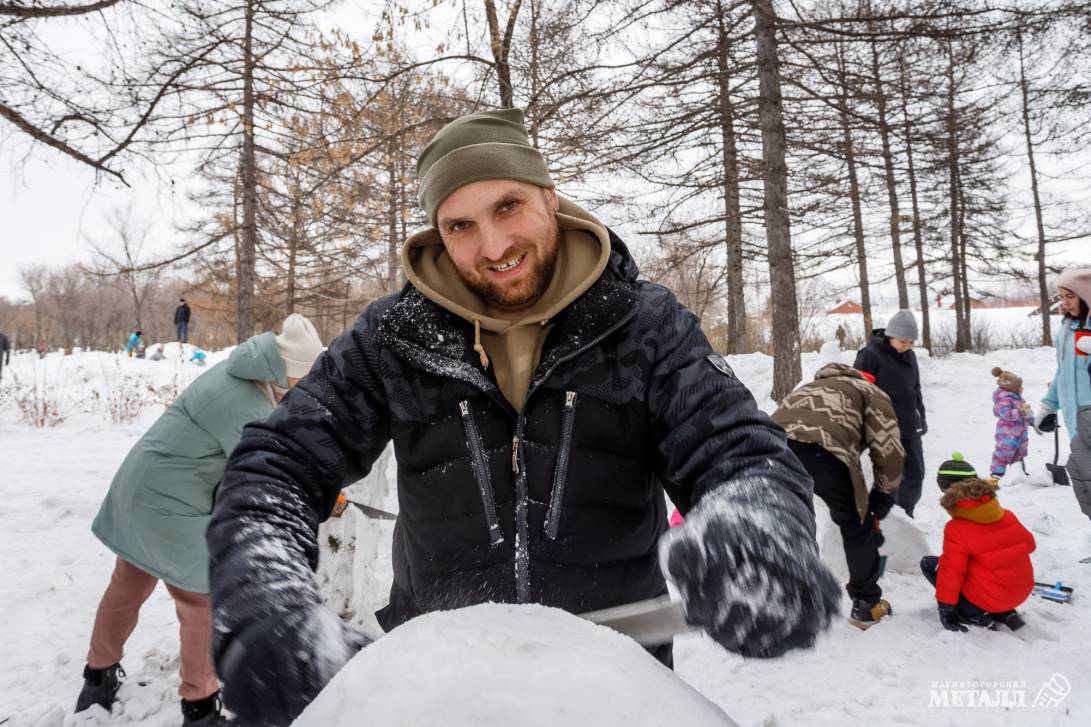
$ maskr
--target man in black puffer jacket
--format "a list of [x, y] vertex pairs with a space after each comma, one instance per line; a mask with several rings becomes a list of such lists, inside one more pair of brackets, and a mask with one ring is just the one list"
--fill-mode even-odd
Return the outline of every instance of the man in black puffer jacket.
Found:
[[894, 407], [906, 456], [902, 482], [895, 495], [895, 503], [911, 517], [920, 499], [924, 474], [923, 436], [927, 433], [926, 413], [921, 390], [920, 376], [916, 357], [912, 347], [918, 335], [917, 323], [912, 311], [902, 310], [892, 316], [885, 329], [875, 329], [866, 346], [858, 352], [854, 365], [856, 369], [867, 372], [874, 376], [876, 385], [888, 395]]
[[[423, 613], [487, 602], [539, 603], [578, 613], [658, 596], [667, 592], [661, 563], [683, 595], [687, 617], [729, 650], [763, 658], [810, 645], [837, 610], [838, 585], [818, 559], [809, 477], [786, 447], [785, 433], [763, 414], [722, 357], [713, 352], [694, 317], [663, 287], [643, 281], [624, 243], [590, 214], [557, 195], [543, 160], [527, 139], [521, 112], [509, 110], [463, 116], [439, 132], [418, 160], [421, 204], [434, 226], [410, 239], [402, 252], [409, 285], [369, 306], [266, 420], [249, 425], [228, 464], [208, 532], [215, 625], [214, 654], [228, 704], [246, 725], [287, 724], [366, 640], [324, 608], [314, 578], [317, 524], [329, 515], [341, 488], [363, 477], [391, 439], [398, 464], [399, 516], [395, 526], [391, 602], [376, 615], [387, 630]], [[689, 519], [661, 543], [667, 525], [664, 490]], [[669, 645], [654, 654], [670, 665]]]

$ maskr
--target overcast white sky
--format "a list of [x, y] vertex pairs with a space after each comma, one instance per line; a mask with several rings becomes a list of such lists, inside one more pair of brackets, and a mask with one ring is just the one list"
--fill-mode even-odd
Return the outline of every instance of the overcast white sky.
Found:
[[[55, 266], [92, 259], [91, 241], [108, 244], [112, 236], [106, 220], [111, 211], [132, 205], [136, 221], [150, 226], [145, 258], [156, 258], [176, 248], [181, 241], [180, 224], [186, 221], [188, 206], [185, 196], [187, 177], [185, 166], [151, 175], [131, 166], [125, 170], [131, 189], [107, 179], [96, 181], [93, 171], [41, 145], [28, 154], [30, 142], [0, 122], [0, 295], [18, 299], [25, 294], [19, 281], [19, 270], [34, 263]], [[337, 25], [366, 37], [374, 26], [367, 10], [376, 4], [367, 0], [346, 0], [328, 14], [323, 25]], [[1068, 244], [1050, 261], [1091, 263], [1091, 240]], [[1023, 221], [1024, 234], [1030, 234], [1032, 219]], [[891, 291], [875, 290], [879, 297]]]

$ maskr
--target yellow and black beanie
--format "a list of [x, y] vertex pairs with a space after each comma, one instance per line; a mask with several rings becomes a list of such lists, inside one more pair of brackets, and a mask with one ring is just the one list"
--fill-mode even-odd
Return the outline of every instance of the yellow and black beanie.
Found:
[[966, 462], [962, 453], [954, 452], [951, 459], [941, 464], [937, 475], [937, 482], [941, 491], [945, 491], [952, 485], [965, 479], [972, 478], [977, 478], [977, 474], [973, 466]]
[[462, 186], [483, 180], [510, 179], [548, 188], [554, 187], [543, 157], [531, 144], [525, 127], [523, 111], [518, 108], [468, 114], [449, 123], [436, 134], [420, 154], [417, 163], [420, 205], [434, 227], [436, 210], [445, 199]]

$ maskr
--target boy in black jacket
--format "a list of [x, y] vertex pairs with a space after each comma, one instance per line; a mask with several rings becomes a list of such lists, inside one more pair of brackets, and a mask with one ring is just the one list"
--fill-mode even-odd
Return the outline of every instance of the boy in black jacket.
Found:
[[912, 518], [914, 509], [920, 499], [924, 470], [922, 438], [927, 432], [926, 414], [922, 398], [918, 365], [912, 346], [918, 335], [917, 321], [910, 310], [901, 310], [889, 319], [886, 329], [876, 329], [865, 347], [858, 352], [853, 368], [868, 372], [874, 376], [876, 385], [890, 397], [897, 417], [906, 457], [902, 483], [895, 496], [897, 504]]

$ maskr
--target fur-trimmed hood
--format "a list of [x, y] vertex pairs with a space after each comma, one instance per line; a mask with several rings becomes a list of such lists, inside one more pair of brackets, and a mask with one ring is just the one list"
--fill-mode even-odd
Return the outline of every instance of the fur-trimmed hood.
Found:
[[978, 499], [985, 495], [990, 495], [995, 498], [997, 491], [997, 487], [989, 482], [975, 478], [968, 478], [951, 485], [943, 494], [940, 503], [943, 508], [950, 513], [956, 508], [958, 502], [967, 499]]

